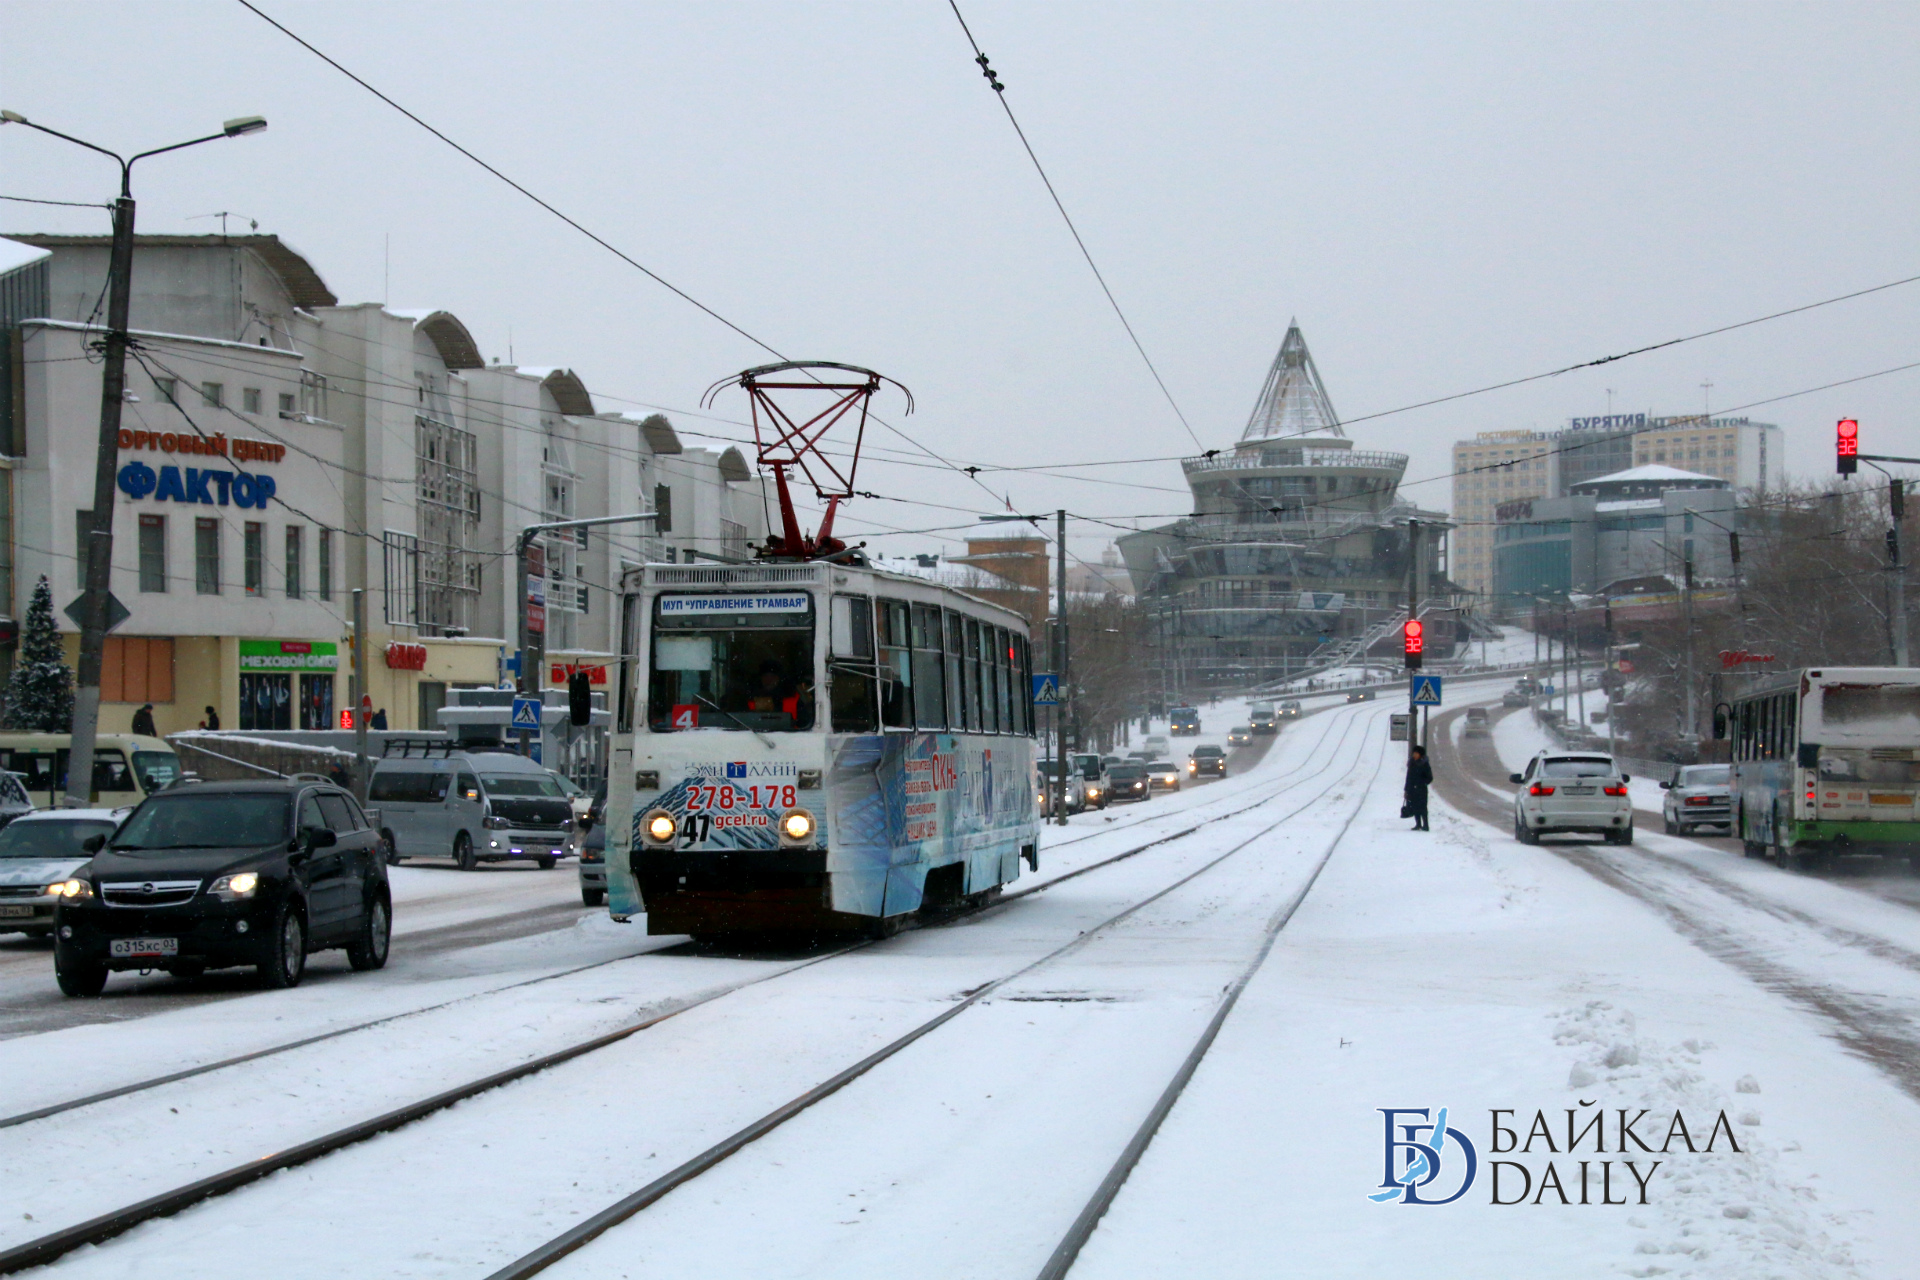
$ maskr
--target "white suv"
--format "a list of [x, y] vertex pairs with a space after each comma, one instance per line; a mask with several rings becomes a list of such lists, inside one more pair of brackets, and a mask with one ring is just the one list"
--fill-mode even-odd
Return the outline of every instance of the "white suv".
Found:
[[1536, 844], [1542, 834], [1599, 833], [1610, 843], [1629, 844], [1633, 842], [1633, 808], [1628, 786], [1629, 777], [1619, 771], [1611, 756], [1585, 753], [1543, 752], [1532, 758], [1524, 772], [1510, 775], [1510, 781], [1519, 785], [1514, 804], [1514, 834], [1521, 843]]

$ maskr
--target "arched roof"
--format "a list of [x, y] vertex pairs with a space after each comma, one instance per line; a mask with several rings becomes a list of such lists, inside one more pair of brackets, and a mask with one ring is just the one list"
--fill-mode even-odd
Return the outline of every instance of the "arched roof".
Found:
[[595, 410], [589, 394], [580, 378], [571, 369], [554, 369], [543, 378], [542, 387], [550, 394], [561, 413], [570, 416], [593, 416]]
[[481, 368], [484, 364], [475, 341], [466, 326], [452, 313], [440, 310], [401, 311], [394, 309], [393, 314], [415, 321], [418, 330], [425, 334], [434, 345], [443, 363], [451, 370]]
[[741, 452], [737, 447], [730, 446], [721, 453], [718, 462], [718, 468], [721, 479], [728, 482], [743, 482], [751, 480], [752, 474]]

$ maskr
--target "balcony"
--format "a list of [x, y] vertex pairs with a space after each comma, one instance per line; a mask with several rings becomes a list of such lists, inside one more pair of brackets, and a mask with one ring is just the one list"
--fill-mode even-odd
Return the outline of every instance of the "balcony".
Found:
[[1182, 460], [1183, 471], [1189, 475], [1226, 471], [1296, 468], [1323, 468], [1347, 470], [1370, 469], [1403, 473], [1409, 460], [1407, 455], [1389, 452], [1311, 447], [1266, 447], [1219, 454], [1213, 458], [1196, 457]]

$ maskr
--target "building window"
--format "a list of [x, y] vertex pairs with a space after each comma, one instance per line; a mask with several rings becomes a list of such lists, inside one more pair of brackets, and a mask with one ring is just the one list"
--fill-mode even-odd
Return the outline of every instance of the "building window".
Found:
[[586, 615], [590, 612], [589, 607], [589, 586], [581, 585], [576, 588], [577, 596], [577, 612], [582, 615]]
[[265, 575], [264, 525], [258, 522], [247, 522], [244, 527], [243, 569], [245, 595], [258, 597], [266, 594]]
[[289, 524], [285, 532], [285, 594], [290, 599], [298, 599], [303, 597], [303, 568], [304, 526]]
[[171, 378], [154, 378], [156, 397], [162, 404], [177, 405], [176, 394], [176, 380]]
[[317, 571], [317, 595], [323, 601], [330, 601], [332, 597], [332, 551], [333, 547], [332, 530], [325, 528], [320, 528], [317, 535], [318, 550]]
[[202, 384], [203, 405], [207, 407], [218, 408], [223, 406], [224, 389], [223, 384], [212, 382], [207, 382]]
[[139, 590], [144, 593], [163, 593], [167, 592], [166, 533], [166, 519], [164, 515], [140, 514], [138, 525]]
[[656, 485], [654, 489], [654, 504], [656, 515], [654, 526], [655, 533], [667, 533], [672, 531], [672, 495], [670, 485]]
[[244, 388], [243, 393], [243, 411], [249, 414], [260, 414], [262, 405], [262, 394], [259, 388]]
[[195, 519], [195, 567], [196, 589], [199, 594], [217, 595], [221, 593], [221, 522], [216, 518], [201, 517]]
[[294, 393], [278, 393], [278, 412], [280, 417], [289, 419], [294, 417], [296, 413], [296, 398]]
[[100, 690], [102, 702], [170, 704], [174, 699], [174, 640], [170, 637], [109, 636], [104, 645]]

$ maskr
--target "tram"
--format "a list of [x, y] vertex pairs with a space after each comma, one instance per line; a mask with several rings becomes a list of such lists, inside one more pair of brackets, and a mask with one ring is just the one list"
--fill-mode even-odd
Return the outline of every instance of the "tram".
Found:
[[[925, 578], [883, 570], [829, 534], [837, 498], [851, 495], [851, 467], [832, 493], [818, 534], [800, 535], [785, 475], [807, 456], [790, 443], [804, 428], [787, 422], [759, 458], [774, 474], [783, 524], [753, 564], [650, 564], [628, 570], [622, 583], [623, 641], [606, 813], [608, 909], [616, 920], [645, 914], [649, 933], [704, 936], [836, 932], [891, 933], [920, 913], [987, 901], [1038, 857], [1029, 629], [1021, 614]], [[844, 407], [876, 390], [881, 378], [867, 370], [819, 363], [749, 369], [739, 380], [754, 396], [757, 439], [768, 390], [828, 392]], [[863, 374], [860, 382], [820, 381], [816, 369]], [[769, 380], [795, 368], [814, 375], [807, 383]]]
[[1826, 668], [1789, 671], [1743, 691], [1716, 713], [1716, 736], [1731, 737], [1734, 823], [1748, 856], [1769, 856], [1782, 865], [1822, 863], [1845, 853], [1920, 857], [1920, 670], [1909, 668]]

